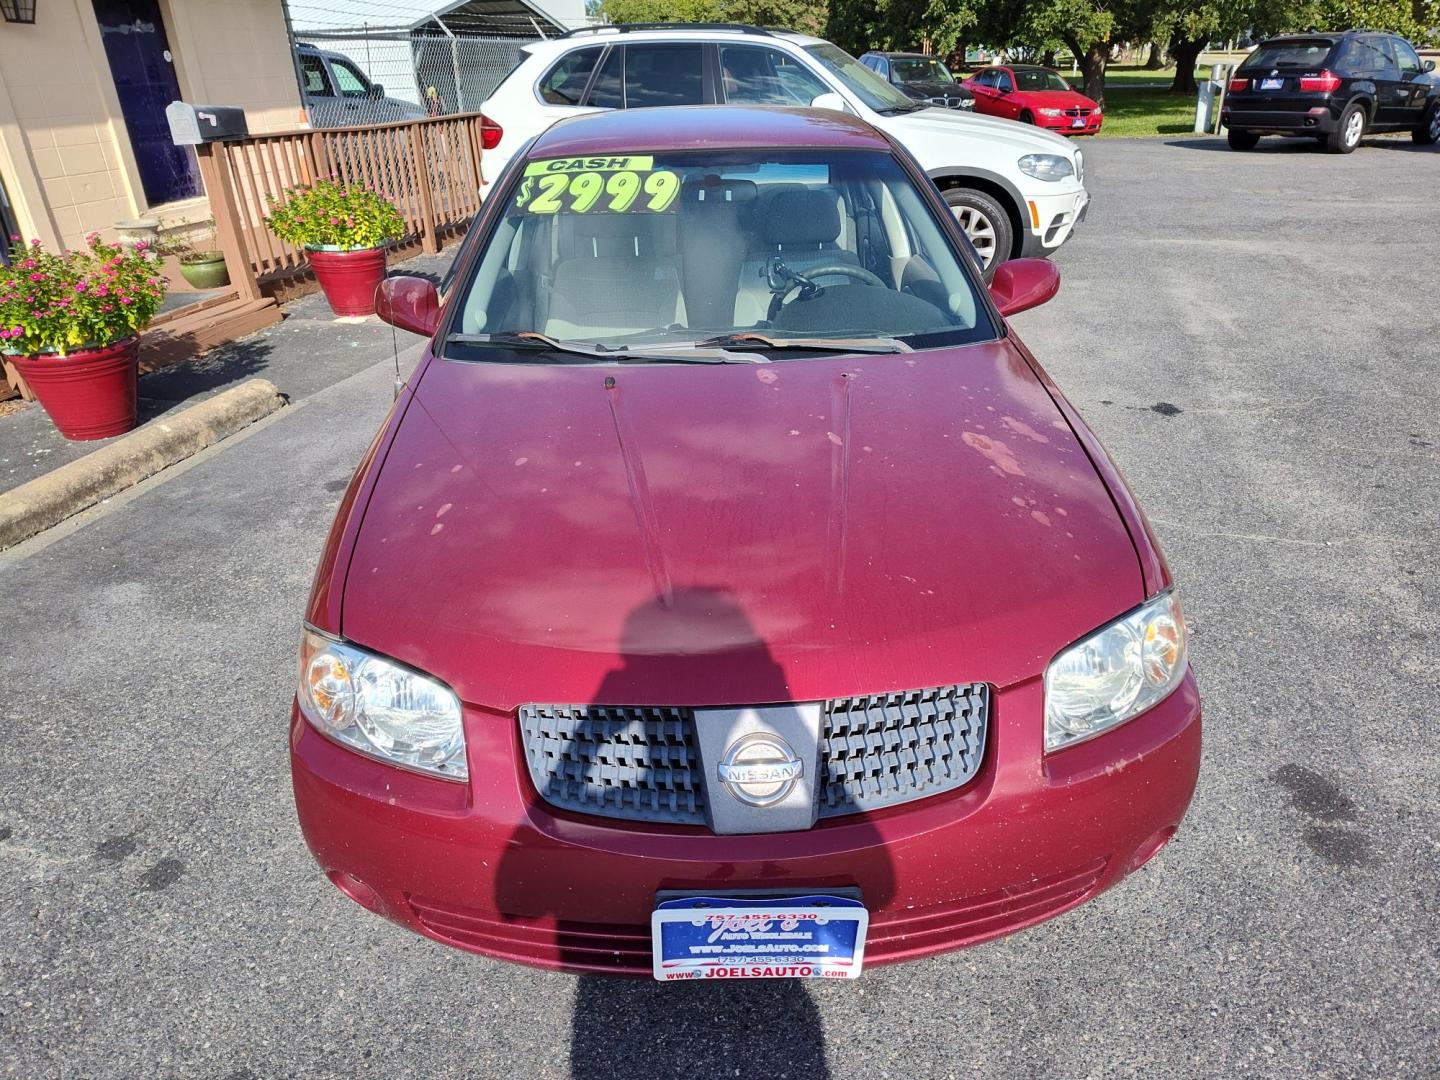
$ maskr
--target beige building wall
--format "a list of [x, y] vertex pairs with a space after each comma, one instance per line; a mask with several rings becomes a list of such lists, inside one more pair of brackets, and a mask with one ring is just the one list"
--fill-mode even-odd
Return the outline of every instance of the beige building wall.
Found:
[[298, 91], [281, 0], [163, 0], [170, 38], [186, 100], [204, 104], [243, 106], [250, 132], [261, 133], [307, 126]]
[[[0, 166], [23, 233], [51, 246], [79, 247], [89, 231], [109, 232], [116, 221], [159, 213], [163, 220], [190, 221], [209, 216], [204, 199], [154, 208], [146, 203], [91, 0], [39, 0], [34, 25], [0, 24]], [[182, 95], [192, 102], [242, 106], [252, 131], [270, 131], [300, 126], [301, 108], [280, 0], [161, 0]]]

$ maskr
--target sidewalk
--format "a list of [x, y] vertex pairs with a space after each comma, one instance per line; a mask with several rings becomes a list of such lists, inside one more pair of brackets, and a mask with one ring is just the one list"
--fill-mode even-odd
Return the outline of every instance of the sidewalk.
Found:
[[[210, 351], [203, 358], [142, 376], [139, 383], [139, 407], [142, 426], [252, 378], [264, 377], [273, 383], [294, 403], [370, 366], [415, 342], [414, 336], [391, 328], [373, 316], [357, 322], [336, 320], [319, 292], [288, 305], [282, 323]], [[39, 403], [30, 403], [12, 414], [0, 415], [0, 494], [110, 443], [111, 439], [73, 443], [60, 436]], [[394, 266], [392, 272], [426, 275], [437, 281], [448, 267], [456, 248], [436, 255], [422, 256]]]

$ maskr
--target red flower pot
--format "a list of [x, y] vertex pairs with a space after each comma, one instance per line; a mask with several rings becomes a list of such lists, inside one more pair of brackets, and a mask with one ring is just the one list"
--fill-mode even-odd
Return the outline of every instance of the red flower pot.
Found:
[[65, 438], [78, 441], [107, 438], [130, 431], [137, 425], [138, 337], [131, 337], [104, 348], [78, 351], [64, 355], [14, 356], [10, 359]]
[[382, 247], [349, 251], [331, 251], [311, 249], [307, 252], [311, 266], [334, 313], [340, 316], [361, 316], [374, 314], [376, 310], [375, 296], [376, 290], [385, 275], [385, 252]]

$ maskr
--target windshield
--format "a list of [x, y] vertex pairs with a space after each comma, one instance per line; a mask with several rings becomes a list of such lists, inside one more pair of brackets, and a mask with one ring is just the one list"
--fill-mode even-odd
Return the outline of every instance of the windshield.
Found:
[[[765, 149], [529, 161], [508, 196], [508, 208], [489, 237], [477, 267], [455, 296], [458, 315], [448, 339], [489, 335], [541, 334], [555, 342], [609, 351], [699, 348], [710, 339], [751, 332], [782, 343], [786, 338], [857, 343], [882, 339], [918, 348], [993, 339], [995, 333], [964, 256], [957, 251], [913, 181], [888, 152], [849, 150], [778, 151]], [[596, 362], [574, 353], [553, 358], [558, 362]]]
[[1247, 71], [1258, 69], [1268, 70], [1282, 68], [1317, 69], [1323, 67], [1332, 47], [1332, 42], [1325, 40], [1272, 43], [1261, 45], [1241, 64], [1238, 70]]
[[906, 83], [941, 82], [945, 83], [954, 82], [953, 76], [944, 65], [933, 59], [894, 59], [890, 60], [892, 72], [896, 80]]
[[923, 107], [840, 48], [828, 42], [806, 47], [806, 51], [838, 79], [868, 107], [878, 112], [907, 112]]
[[1057, 74], [1048, 70], [1026, 69], [1013, 69], [1018, 89], [1022, 91], [1066, 91], [1071, 89], [1067, 82]]

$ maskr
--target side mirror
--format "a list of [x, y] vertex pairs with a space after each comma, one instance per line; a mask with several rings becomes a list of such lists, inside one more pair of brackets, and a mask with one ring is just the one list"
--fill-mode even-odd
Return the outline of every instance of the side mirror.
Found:
[[811, 100], [809, 107], [844, 112], [848, 111], [844, 98], [837, 92], [828, 92], [817, 96]]
[[439, 323], [440, 305], [437, 290], [430, 281], [412, 276], [396, 276], [383, 279], [376, 291], [376, 311], [382, 320], [398, 328], [426, 337], [433, 335]]
[[1426, 60], [1423, 65], [1423, 69], [1426, 73], [1436, 71], [1436, 62], [1432, 60]]
[[376, 83], [372, 83], [368, 95], [371, 98], [375, 100], [382, 100], [385, 96], [385, 91], [383, 85]]
[[1060, 272], [1057, 266], [1048, 260], [1037, 258], [1020, 258], [1003, 263], [996, 270], [988, 289], [1001, 314], [1006, 317], [1044, 304], [1057, 294], [1060, 283]]

